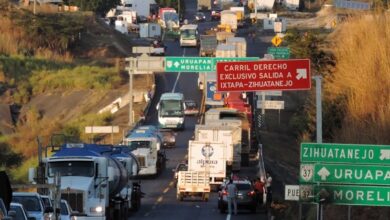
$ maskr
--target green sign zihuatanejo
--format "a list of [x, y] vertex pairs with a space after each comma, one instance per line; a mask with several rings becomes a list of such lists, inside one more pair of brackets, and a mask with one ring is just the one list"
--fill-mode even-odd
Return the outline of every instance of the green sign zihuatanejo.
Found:
[[366, 144], [362, 145], [354, 144], [344, 144], [322, 143], [301, 143], [300, 159], [301, 163], [339, 163], [372, 164], [390, 165], [390, 145], [372, 145]]
[[[346, 164], [301, 164], [300, 177], [300, 183], [327, 183], [348, 184], [371, 185], [390, 185], [390, 166], [381, 166]], [[307, 177], [308, 174], [310, 174], [310, 170], [312, 170], [312, 176]], [[312, 169], [308, 169], [309, 166], [312, 166]]]
[[270, 54], [272, 54], [275, 59], [289, 59], [290, 57], [290, 48], [286, 47], [268, 47], [267, 49], [267, 53]]
[[216, 72], [216, 66], [217, 62], [223, 62], [244, 61], [255, 61], [260, 59], [257, 57], [231, 57], [227, 58], [221, 57], [165, 57], [165, 72]]
[[314, 195], [320, 195], [325, 196], [326, 202], [329, 203], [339, 205], [351, 205], [374, 206], [390, 206], [390, 187], [366, 186], [340, 185], [320, 185], [318, 186], [314, 186]]

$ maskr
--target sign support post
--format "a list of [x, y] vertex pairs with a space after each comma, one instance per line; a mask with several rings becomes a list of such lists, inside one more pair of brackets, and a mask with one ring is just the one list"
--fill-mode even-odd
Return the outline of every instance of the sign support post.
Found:
[[317, 75], [318, 76], [313, 76], [314, 81], [315, 79], [316, 85], [316, 137], [317, 143], [322, 143], [322, 83], [322, 77]]
[[[316, 84], [316, 137], [317, 143], [322, 143], [322, 89], [321, 80], [322, 82], [322, 77], [318, 75], [312, 77], [315, 80]], [[317, 220], [322, 220], [323, 210], [323, 206], [321, 201], [320, 200], [317, 204]]]

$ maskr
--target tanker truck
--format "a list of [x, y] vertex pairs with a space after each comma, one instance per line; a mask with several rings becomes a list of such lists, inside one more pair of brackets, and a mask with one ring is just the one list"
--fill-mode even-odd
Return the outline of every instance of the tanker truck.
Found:
[[[45, 166], [45, 176], [49, 184], [54, 183], [54, 176], [59, 174], [61, 178], [60, 184], [61, 198], [67, 200], [73, 210], [76, 211], [77, 219], [93, 220], [97, 219], [102, 220], [108, 219], [123, 220], [127, 219], [129, 208], [139, 208], [139, 200], [141, 194], [139, 184], [129, 181], [129, 173], [139, 169], [133, 166], [134, 162], [132, 157], [127, 152], [121, 152], [110, 145], [103, 145], [79, 143], [66, 143], [50, 157], [43, 159]], [[128, 162], [132, 161], [131, 165], [131, 169], [126, 169], [124, 165], [124, 161]], [[127, 158], [121, 162], [118, 158]], [[132, 207], [136, 203], [138, 207]]]

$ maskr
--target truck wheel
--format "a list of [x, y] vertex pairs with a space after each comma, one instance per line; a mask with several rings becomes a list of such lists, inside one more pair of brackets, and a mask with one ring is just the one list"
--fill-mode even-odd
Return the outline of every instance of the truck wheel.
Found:
[[183, 201], [183, 196], [181, 194], [177, 194], [177, 200], [179, 201]]

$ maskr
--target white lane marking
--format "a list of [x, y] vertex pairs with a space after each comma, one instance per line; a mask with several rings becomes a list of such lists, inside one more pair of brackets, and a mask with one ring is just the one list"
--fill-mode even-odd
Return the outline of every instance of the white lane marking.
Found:
[[[181, 74], [181, 73], [180, 71], [177, 75], [177, 77], [172, 90], [172, 93], [175, 92], [176, 87]], [[183, 49], [183, 53], [182, 57], [184, 57], [186, 52], [186, 48]]]
[[174, 183], [172, 180], [169, 184], [169, 187], [171, 187], [175, 184]]
[[228, 214], [226, 220], [230, 220], [231, 218], [231, 214]]
[[168, 192], [170, 188], [168, 187], [166, 188], [165, 188], [163, 192], [164, 194]]
[[147, 212], [149, 213], [145, 213], [144, 217], [150, 216], [148, 215], [151, 213]]
[[157, 201], [157, 203], [161, 203], [163, 199], [163, 196], [160, 196]]

